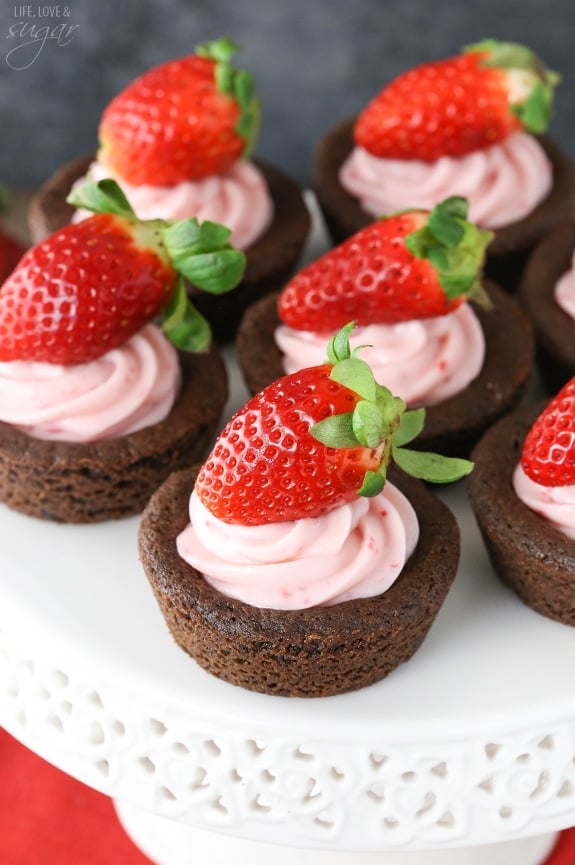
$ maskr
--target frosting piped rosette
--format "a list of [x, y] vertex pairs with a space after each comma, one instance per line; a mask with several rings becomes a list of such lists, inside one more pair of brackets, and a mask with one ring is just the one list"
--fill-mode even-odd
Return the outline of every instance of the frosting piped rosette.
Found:
[[525, 218], [550, 192], [553, 182], [553, 174], [550, 161], [542, 147], [534, 137], [522, 132], [515, 132], [504, 141], [459, 157], [442, 156], [432, 162], [412, 159], [387, 159], [375, 157], [361, 148], [354, 148], [340, 169], [340, 179], [343, 187], [360, 202], [363, 209], [375, 217], [404, 207], [407, 202], [423, 209], [431, 209], [438, 202], [450, 196], [464, 196], [469, 202], [469, 220], [490, 229], [500, 228]]
[[334, 604], [357, 598], [379, 595], [392, 585], [415, 548], [419, 533], [417, 518], [409, 500], [389, 481], [380, 495], [370, 499], [360, 497], [319, 517], [277, 522], [256, 527], [228, 524], [214, 517], [193, 492], [190, 498], [190, 525], [178, 536], [178, 553], [203, 574], [210, 584], [224, 594], [258, 607], [289, 610]]
[[22, 360], [0, 363], [0, 421], [7, 423], [35, 438], [73, 442], [84, 442], [123, 436], [159, 422], [169, 414], [179, 392], [181, 375], [177, 352], [156, 326], [148, 325], [120, 347], [111, 350], [97, 359], [82, 364], [64, 365]]

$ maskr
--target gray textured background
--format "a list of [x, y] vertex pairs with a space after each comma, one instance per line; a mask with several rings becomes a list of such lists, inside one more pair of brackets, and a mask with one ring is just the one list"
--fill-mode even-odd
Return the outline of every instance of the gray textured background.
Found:
[[[69, 16], [51, 14], [40, 20], [38, 2], [33, 1], [22, 15], [21, 4], [0, 0], [0, 116], [2, 136], [0, 147], [0, 181], [8, 185], [36, 185], [64, 161], [94, 149], [99, 116], [107, 102], [136, 75], [158, 62], [188, 53], [197, 42], [226, 34], [244, 46], [238, 61], [254, 73], [263, 102], [263, 126], [256, 152], [282, 166], [303, 183], [307, 183], [314, 144], [325, 129], [341, 118], [356, 112], [392, 77], [412, 65], [456, 53], [461, 46], [487, 36], [524, 42], [534, 48], [549, 65], [562, 73], [563, 81], [558, 91], [552, 134], [575, 157], [575, 2], [571, 0], [431, 0], [296, 0], [277, 2], [270, 0], [155, 0], [72, 0], [67, 6]], [[50, 27], [53, 38], [34, 45], [24, 45], [31, 37], [20, 35], [20, 22]], [[68, 44], [58, 44], [57, 35], [71, 25], [75, 27]]]

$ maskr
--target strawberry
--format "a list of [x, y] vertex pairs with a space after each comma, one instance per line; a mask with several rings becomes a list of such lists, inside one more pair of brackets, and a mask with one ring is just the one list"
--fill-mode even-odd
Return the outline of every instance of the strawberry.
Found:
[[99, 160], [127, 182], [136, 185], [171, 186], [187, 180], [198, 180], [224, 172], [237, 160], [248, 153], [254, 144], [259, 124], [259, 103], [253, 93], [253, 82], [250, 73], [236, 70], [229, 62], [238, 47], [227, 38], [197, 46], [195, 55], [172, 61], [151, 69], [133, 82], [112, 100], [103, 113], [99, 131], [100, 143]]
[[250, 400], [228, 422], [197, 477], [195, 489], [201, 501], [214, 516], [227, 523], [254, 525], [318, 516], [335, 507], [354, 499], [357, 494], [374, 496], [384, 487], [387, 465], [391, 459], [411, 474], [437, 482], [448, 482], [468, 473], [473, 466], [465, 460], [452, 460], [403, 448], [422, 429], [425, 410], [406, 411], [403, 401], [375, 382], [370, 367], [348, 348], [351, 322], [331, 340], [328, 347], [329, 362], [280, 378]]
[[29, 360], [68, 365], [90, 361], [120, 345], [161, 312], [165, 334], [180, 348], [191, 351], [203, 350], [211, 336], [207, 322], [189, 303], [180, 273], [202, 289], [216, 293], [231, 289], [242, 275], [246, 257], [228, 244], [229, 230], [217, 224], [190, 219], [170, 224], [157, 220], [144, 222], [138, 220], [117, 185], [110, 180], [95, 184], [89, 182], [72, 196], [71, 203], [95, 211], [96, 215], [58, 231], [26, 253], [16, 268], [0, 288], [0, 361]]
[[462, 197], [452, 197], [437, 205], [431, 212], [410, 210], [380, 218], [306, 267], [287, 284], [279, 297], [278, 312], [283, 322], [295, 329], [323, 333], [333, 332], [352, 319], [360, 327], [375, 322], [388, 324], [447, 314], [459, 306], [465, 297], [479, 297], [482, 292], [480, 277], [486, 246], [493, 234], [466, 222], [467, 202]]
[[487, 39], [468, 47], [458, 56], [418, 66], [397, 77], [375, 97], [358, 117], [354, 130], [355, 143], [377, 157], [391, 159], [412, 159], [434, 161], [443, 156], [459, 157], [502, 141], [514, 131], [522, 129], [535, 133], [542, 133], [549, 124], [554, 87], [559, 81], [559, 75], [546, 69], [531, 50], [521, 45]]
[[521, 456], [521, 465], [525, 473], [534, 481], [544, 486], [562, 486], [575, 484], [575, 379], [573, 377], [551, 401], [534, 423], [526, 437]]

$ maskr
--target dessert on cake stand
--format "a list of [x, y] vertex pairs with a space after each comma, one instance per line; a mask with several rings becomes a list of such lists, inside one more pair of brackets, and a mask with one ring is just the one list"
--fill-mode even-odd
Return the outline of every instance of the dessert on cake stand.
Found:
[[[540, 865], [553, 846], [559, 831], [575, 823], [575, 630], [541, 617], [521, 604], [494, 576], [460, 482], [441, 495], [457, 514], [463, 538], [461, 565], [456, 582], [427, 639], [413, 659], [374, 687], [336, 697], [312, 700], [278, 698], [244, 691], [208, 675], [173, 643], [136, 555], [137, 518], [86, 526], [57, 525], [22, 516], [0, 506], [0, 723], [21, 742], [69, 774], [114, 798], [125, 831], [157, 865], [222, 865], [235, 862], [325, 865]], [[244, 401], [245, 391], [231, 352], [227, 353], [233, 390], [228, 413]]]

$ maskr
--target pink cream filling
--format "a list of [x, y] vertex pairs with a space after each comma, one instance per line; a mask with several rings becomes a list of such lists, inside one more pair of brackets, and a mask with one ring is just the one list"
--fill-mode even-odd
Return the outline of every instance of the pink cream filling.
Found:
[[546, 197], [552, 186], [552, 167], [540, 144], [531, 135], [517, 131], [503, 142], [459, 158], [443, 157], [433, 162], [376, 158], [361, 148], [355, 148], [340, 169], [340, 183], [351, 195], [358, 199], [363, 209], [375, 217], [407, 207], [430, 210], [439, 202], [452, 195], [465, 196], [469, 202], [469, 220], [487, 228], [498, 228], [515, 222], [525, 217]]
[[[169, 187], [145, 185], [135, 186], [127, 183], [97, 161], [92, 164], [89, 171], [90, 178], [97, 181], [107, 178], [114, 179], [122, 189], [137, 216], [143, 220], [157, 219], [174, 220], [197, 217], [199, 221], [209, 220], [223, 224], [231, 230], [231, 243], [240, 249], [245, 249], [265, 233], [273, 218], [273, 202], [263, 176], [253, 163], [239, 160], [226, 173], [194, 182], [185, 182]], [[78, 209], [74, 214], [73, 221], [78, 222], [92, 214]], [[75, 186], [85, 182], [83, 177]]]
[[[460, 392], [479, 375], [484, 362], [485, 344], [483, 331], [471, 306], [465, 302], [450, 314], [433, 318], [410, 321], [392, 325], [376, 324], [356, 328], [351, 335], [351, 347], [364, 346], [361, 356], [372, 368], [376, 381], [382, 383], [411, 406], [432, 405]], [[300, 331], [281, 325], [275, 331], [276, 343], [284, 355], [283, 362], [286, 373], [325, 362], [325, 347], [331, 335]]]
[[288, 610], [335, 604], [343, 601], [379, 595], [392, 585], [418, 542], [419, 527], [415, 511], [403, 494], [388, 481], [382, 494], [370, 499], [357, 496], [350, 504], [335, 508], [322, 516], [251, 527], [226, 524], [213, 516], [193, 492], [190, 498], [190, 523], [178, 537], [177, 548], [180, 556], [203, 575], [212, 586], [222, 593], [256, 607]]
[[564, 274], [558, 281], [555, 287], [554, 292], [555, 301], [568, 316], [575, 321], [575, 253], [571, 269]]
[[518, 464], [513, 474], [513, 486], [518, 497], [525, 505], [548, 521], [555, 528], [571, 539], [575, 539], [575, 485], [569, 485], [554, 487], [545, 486], [535, 482], [525, 474], [520, 464]]
[[181, 375], [177, 352], [156, 326], [148, 325], [121, 347], [111, 351], [94, 361], [68, 366], [28, 361], [0, 362], [0, 420], [38, 439], [83, 442], [120, 437], [160, 422], [170, 413], [180, 387]]

